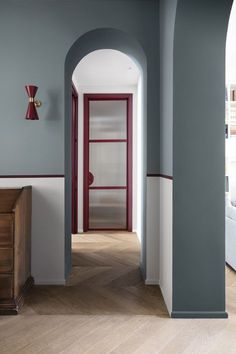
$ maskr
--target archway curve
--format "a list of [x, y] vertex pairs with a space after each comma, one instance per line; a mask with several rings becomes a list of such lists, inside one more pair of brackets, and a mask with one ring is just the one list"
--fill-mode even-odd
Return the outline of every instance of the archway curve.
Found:
[[99, 28], [87, 32], [77, 39], [69, 50], [66, 57], [65, 64], [65, 121], [65, 209], [65, 278], [67, 278], [71, 270], [71, 93], [71, 87], [72, 73], [79, 62], [88, 54], [96, 50], [103, 49], [112, 49], [117, 50], [131, 57], [139, 66], [142, 77], [143, 100], [142, 125], [143, 154], [142, 158], [143, 162], [142, 181], [143, 181], [142, 206], [142, 237], [141, 266], [144, 277], [146, 276], [146, 190], [147, 158], [146, 154], [147, 136], [147, 111], [146, 107], [147, 97], [147, 61], [145, 52], [137, 40], [125, 32], [114, 28]]

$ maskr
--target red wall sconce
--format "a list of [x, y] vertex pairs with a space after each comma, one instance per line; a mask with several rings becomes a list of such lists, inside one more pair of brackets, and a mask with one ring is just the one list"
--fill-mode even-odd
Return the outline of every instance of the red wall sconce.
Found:
[[37, 110], [36, 108], [40, 107], [42, 105], [41, 101], [37, 100], [35, 100], [35, 96], [38, 89], [38, 87], [33, 85], [26, 85], [25, 88], [27, 92], [29, 99], [28, 107], [25, 118], [28, 120], [37, 120], [39, 119], [38, 115]]

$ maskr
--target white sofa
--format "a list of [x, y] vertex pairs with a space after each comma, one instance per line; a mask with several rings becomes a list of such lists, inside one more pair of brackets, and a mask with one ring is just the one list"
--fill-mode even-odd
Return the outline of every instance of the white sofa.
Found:
[[226, 263], [230, 265], [235, 271], [236, 269], [236, 207], [233, 206], [228, 198], [226, 198], [226, 221], [225, 225], [226, 245]]

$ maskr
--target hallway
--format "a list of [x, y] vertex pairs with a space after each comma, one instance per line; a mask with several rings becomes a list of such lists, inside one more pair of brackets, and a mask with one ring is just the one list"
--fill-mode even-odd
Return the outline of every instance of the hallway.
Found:
[[73, 236], [73, 253], [72, 257], [73, 265], [73, 271], [68, 283], [78, 295], [78, 301], [81, 301], [82, 306], [77, 308], [79, 313], [94, 314], [126, 314], [167, 316], [167, 311], [160, 290], [158, 286], [145, 286], [142, 279], [139, 267], [140, 251], [139, 244], [135, 233], [121, 232], [104, 232], [102, 233], [89, 233]]
[[139, 267], [139, 261], [140, 253], [139, 244], [134, 233], [119, 232], [105, 233], [99, 234], [93, 233], [89, 233], [77, 235], [73, 235], [73, 243], [72, 260], [73, 264], [72, 273], [68, 281], [67, 286], [37, 286], [32, 290], [31, 295], [23, 309], [23, 313], [28, 312], [29, 310], [41, 315], [46, 315], [59, 314], [64, 315], [69, 314], [92, 315], [157, 315], [163, 317], [168, 317], [167, 311], [159, 288], [158, 286], [145, 286], [142, 279]]

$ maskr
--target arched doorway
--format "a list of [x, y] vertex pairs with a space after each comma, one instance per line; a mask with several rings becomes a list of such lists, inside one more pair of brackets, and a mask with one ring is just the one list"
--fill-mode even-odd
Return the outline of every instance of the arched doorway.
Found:
[[[73, 73], [72, 80], [79, 96], [79, 107], [78, 152], [79, 156], [78, 179], [78, 198], [79, 202], [78, 219], [78, 227], [74, 234], [85, 232], [92, 229], [103, 231], [109, 230], [114, 231], [125, 230], [137, 233], [138, 239], [141, 241], [141, 189], [142, 159], [138, 158], [142, 153], [141, 124], [142, 120], [141, 111], [142, 103], [141, 90], [142, 86], [140, 70], [134, 61], [127, 55], [119, 51], [108, 49], [93, 51], [83, 58], [76, 67]], [[89, 195], [96, 198], [96, 202], [93, 207], [89, 208]], [[93, 118], [89, 125], [89, 113], [93, 113]], [[92, 213], [93, 222], [90, 218], [89, 209]], [[89, 171], [92, 178], [89, 184]], [[106, 206], [109, 199], [109, 208]]]
[[142, 79], [142, 98], [143, 102], [142, 107], [142, 132], [143, 150], [141, 158], [143, 167], [141, 179], [142, 183], [142, 210], [141, 231], [142, 244], [141, 267], [144, 277], [146, 272], [146, 214], [146, 195], [145, 191], [146, 185], [146, 105], [147, 98], [146, 96], [147, 76], [147, 70], [146, 57], [144, 52], [140, 45], [132, 38], [125, 33], [121, 31], [113, 29], [97, 29], [87, 33], [78, 39], [71, 48], [67, 55], [65, 65], [65, 227], [66, 231], [65, 248], [65, 274], [67, 279], [70, 272], [71, 266], [71, 176], [71, 103], [71, 99], [70, 95], [72, 74], [77, 64], [89, 53], [101, 49], [112, 49], [121, 51], [131, 57], [137, 64], [140, 68]]

